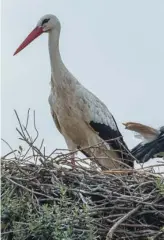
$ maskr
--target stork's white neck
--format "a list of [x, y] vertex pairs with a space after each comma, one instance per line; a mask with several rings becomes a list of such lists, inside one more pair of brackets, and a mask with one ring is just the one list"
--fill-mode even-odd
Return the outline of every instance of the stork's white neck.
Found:
[[51, 85], [56, 94], [57, 95], [61, 95], [61, 93], [71, 92], [72, 93], [75, 89], [78, 84], [79, 86], [79, 83], [68, 70], [65, 66], [61, 58], [61, 57], [59, 49], [59, 39], [60, 33], [58, 30], [54, 29], [53, 30], [49, 32], [49, 51], [51, 66], [52, 77], [51, 80]]
[[49, 32], [49, 51], [51, 66], [51, 70], [53, 78], [53, 83], [56, 88], [62, 84], [62, 75], [66, 72], [68, 71], [65, 66], [63, 62], [62, 61], [59, 49], [59, 40], [60, 32], [58, 30], [54, 29]]

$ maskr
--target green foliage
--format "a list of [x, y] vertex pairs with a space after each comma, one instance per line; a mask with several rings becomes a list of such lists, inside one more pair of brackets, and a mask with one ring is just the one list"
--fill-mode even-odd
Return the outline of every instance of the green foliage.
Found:
[[[11, 184], [6, 190], [6, 186], [7, 182], [2, 178], [2, 192], [4, 192], [4, 195], [2, 199], [2, 221], [3, 225], [2, 230], [2, 239], [8, 240], [9, 234], [4, 234], [13, 230], [13, 240], [20, 240], [24, 239], [29, 240], [70, 240], [77, 239], [76, 231], [72, 229], [76, 227], [78, 232], [78, 225], [86, 230], [82, 231], [79, 229], [81, 231], [81, 235], [80, 239], [95, 239], [94, 234], [95, 230], [86, 208], [84, 204], [77, 201], [72, 205], [68, 196], [67, 195], [67, 188], [62, 186], [60, 187], [60, 191], [59, 193], [60, 197], [58, 200], [47, 202], [42, 204], [39, 200], [34, 198], [30, 192], [26, 192], [22, 195], [19, 191], [13, 189]], [[12, 196], [8, 193], [12, 193], [13, 192]]]

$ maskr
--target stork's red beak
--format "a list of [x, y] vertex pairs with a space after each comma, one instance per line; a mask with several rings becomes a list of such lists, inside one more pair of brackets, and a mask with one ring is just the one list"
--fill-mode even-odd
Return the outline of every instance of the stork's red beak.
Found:
[[17, 49], [14, 54], [15, 55], [21, 51], [22, 50], [28, 45], [35, 39], [43, 33], [43, 28], [41, 27], [36, 27], [27, 37]]

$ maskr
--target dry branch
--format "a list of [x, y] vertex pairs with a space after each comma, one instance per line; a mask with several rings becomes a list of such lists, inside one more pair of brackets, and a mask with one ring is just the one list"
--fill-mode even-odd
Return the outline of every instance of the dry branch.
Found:
[[25, 127], [21, 122], [18, 116], [19, 127], [16, 131], [20, 134], [22, 141], [26, 143], [26, 148], [19, 147], [17, 151], [5, 155], [1, 160], [2, 172], [2, 190], [1, 194], [2, 204], [2, 239], [7, 240], [44, 240], [48, 239], [71, 240], [79, 240], [96, 239], [107, 240], [115, 239], [140, 240], [164, 239], [164, 178], [160, 176], [145, 170], [136, 170], [128, 174], [130, 170], [124, 171], [124, 174], [116, 174], [117, 172], [109, 171], [103, 172], [99, 169], [90, 165], [87, 160], [77, 159], [77, 165], [75, 169], [72, 169], [70, 161], [70, 153], [67, 154], [59, 153], [57, 149], [50, 154], [46, 154], [42, 140], [38, 148], [35, 141], [38, 141], [39, 133], [34, 122], [36, 135], [33, 138], [28, 131], [29, 111]]

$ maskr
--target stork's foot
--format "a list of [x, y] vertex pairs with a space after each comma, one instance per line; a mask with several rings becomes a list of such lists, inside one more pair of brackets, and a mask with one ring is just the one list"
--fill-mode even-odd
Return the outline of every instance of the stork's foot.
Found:
[[71, 157], [71, 164], [73, 169], [77, 168], [76, 167], [75, 160], [74, 156], [72, 159]]
[[75, 156], [74, 155], [70, 157], [72, 158], [70, 159], [71, 161], [72, 169], [75, 169], [76, 167], [75, 160]]

